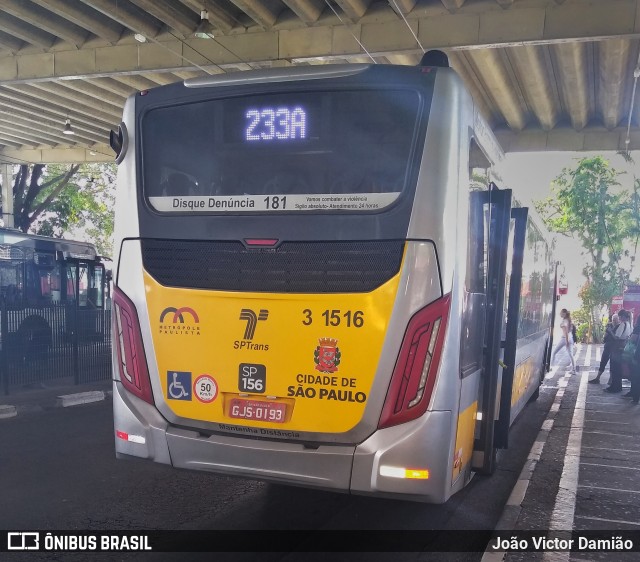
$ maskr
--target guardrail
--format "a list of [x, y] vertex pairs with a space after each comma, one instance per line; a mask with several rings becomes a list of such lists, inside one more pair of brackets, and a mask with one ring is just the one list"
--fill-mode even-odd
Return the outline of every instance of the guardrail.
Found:
[[111, 333], [110, 310], [80, 307], [76, 303], [12, 308], [0, 302], [0, 379], [4, 393], [9, 394], [11, 387], [33, 384], [73, 376], [75, 384], [100, 380], [108, 380], [111, 376]]

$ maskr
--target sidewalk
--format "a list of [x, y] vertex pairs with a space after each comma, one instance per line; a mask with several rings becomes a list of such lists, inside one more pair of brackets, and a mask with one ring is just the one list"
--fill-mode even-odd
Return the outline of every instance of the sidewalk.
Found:
[[[622, 393], [610, 394], [603, 391], [609, 380], [608, 367], [599, 384], [588, 384], [597, 372], [602, 350], [601, 345], [580, 345], [576, 357], [579, 373], [572, 375], [566, 362], [552, 368], [542, 388], [555, 393], [555, 399], [498, 525], [497, 530], [564, 532], [605, 531], [609, 534], [640, 530], [640, 407], [624, 396], [629, 386], [629, 381], [624, 380]], [[536, 560], [547, 562], [555, 561], [637, 560], [637, 553], [619, 552], [612, 556], [612, 552], [571, 552], [567, 551], [521, 552], [486, 552], [482, 562], [522, 562]]]
[[103, 400], [110, 399], [112, 390], [112, 380], [104, 380], [84, 383], [76, 385], [73, 382], [73, 376], [61, 379], [17, 387], [9, 387], [10, 394], [0, 393], [0, 424], [3, 420], [21, 415], [58, 407], [65, 407]]

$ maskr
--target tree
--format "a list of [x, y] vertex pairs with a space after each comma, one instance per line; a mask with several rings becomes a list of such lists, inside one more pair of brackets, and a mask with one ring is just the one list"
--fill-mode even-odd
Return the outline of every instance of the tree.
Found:
[[80, 165], [72, 165], [66, 170], [58, 170], [53, 175], [46, 173], [47, 167], [43, 164], [36, 164], [31, 167], [25, 164], [20, 166], [15, 177], [13, 188], [14, 204], [14, 226], [27, 234], [31, 226], [48, 207], [51, 202], [69, 185], [69, 181], [79, 169]]
[[92, 241], [102, 255], [111, 255], [111, 238], [113, 231], [113, 214], [115, 190], [115, 164], [89, 164], [65, 166], [58, 164], [36, 164], [31, 166], [23, 165], [17, 167], [14, 173], [13, 191], [14, 197], [14, 226], [22, 231], [54, 237], [84, 239]]
[[534, 204], [550, 230], [579, 240], [586, 253], [588, 260], [583, 269], [587, 282], [580, 293], [585, 308], [590, 311], [589, 324], [595, 339], [599, 342], [601, 325], [597, 316], [601, 307], [609, 304], [613, 296], [620, 293], [630, 272], [622, 266], [621, 258], [629, 254], [623, 247], [630, 238], [633, 230], [633, 219], [631, 209], [631, 196], [628, 191], [620, 188], [619, 173], [603, 158], [599, 156], [580, 160], [575, 169], [564, 169], [552, 185], [552, 196]]

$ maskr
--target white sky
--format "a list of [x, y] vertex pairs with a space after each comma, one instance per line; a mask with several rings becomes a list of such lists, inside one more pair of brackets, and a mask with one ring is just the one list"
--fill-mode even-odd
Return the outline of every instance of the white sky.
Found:
[[[503, 167], [505, 179], [510, 178], [514, 185], [504, 186], [513, 188], [515, 197], [525, 204], [527, 200], [538, 200], [548, 197], [551, 193], [550, 187], [553, 180], [561, 173], [563, 168], [574, 168], [580, 158], [601, 155], [610, 161], [612, 168], [627, 173], [619, 178], [622, 186], [630, 189], [633, 184], [634, 177], [640, 177], [640, 151], [632, 152], [635, 163], [630, 165], [619, 155], [614, 152], [599, 151], [601, 152], [555, 152], [533, 153], [511, 153], [506, 155]], [[557, 236], [558, 245], [557, 258], [564, 264], [569, 287], [567, 296], [562, 297], [559, 303], [564, 308], [574, 310], [580, 307], [578, 292], [585, 280], [581, 273], [583, 266], [582, 250], [579, 243], [563, 236]], [[636, 269], [632, 276], [639, 277], [640, 273], [636, 264]]]

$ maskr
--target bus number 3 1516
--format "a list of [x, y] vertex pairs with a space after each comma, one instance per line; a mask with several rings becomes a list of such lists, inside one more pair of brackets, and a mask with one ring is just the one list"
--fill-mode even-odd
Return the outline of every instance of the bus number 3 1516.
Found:
[[[343, 313], [341, 310], [337, 309], [328, 310], [327, 308], [321, 315], [323, 317], [325, 326], [332, 326], [336, 327], [343, 323], [343, 319], [347, 327], [361, 328], [364, 324], [364, 313], [358, 310], [354, 311], [349, 310]], [[312, 309], [304, 309], [303, 313], [305, 317], [302, 323], [308, 326], [314, 322]]]

